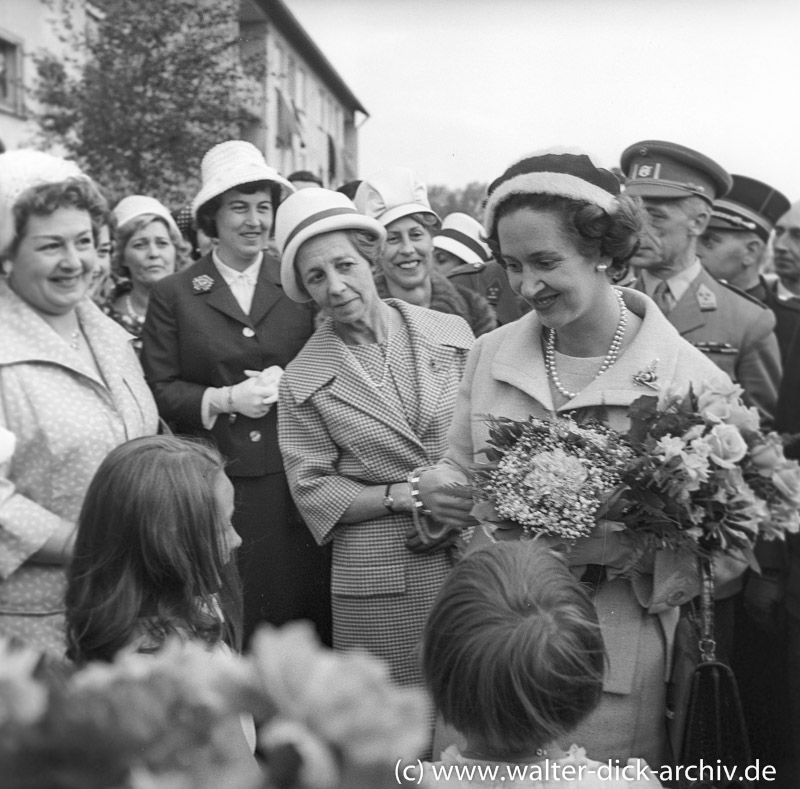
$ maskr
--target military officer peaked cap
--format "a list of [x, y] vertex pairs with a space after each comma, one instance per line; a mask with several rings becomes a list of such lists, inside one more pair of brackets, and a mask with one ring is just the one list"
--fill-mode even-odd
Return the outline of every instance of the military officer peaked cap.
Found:
[[758, 180], [740, 175], [733, 175], [733, 188], [723, 199], [715, 201], [709, 227], [730, 231], [748, 231], [756, 233], [765, 243], [779, 218], [790, 209], [791, 204], [788, 198], [776, 189]]
[[681, 145], [665, 141], [649, 140], [630, 145], [622, 154], [620, 166], [628, 179], [625, 189], [627, 193], [634, 196], [662, 199], [679, 199], [694, 195], [711, 203], [727, 194], [732, 185], [731, 176], [718, 164], [703, 154]]

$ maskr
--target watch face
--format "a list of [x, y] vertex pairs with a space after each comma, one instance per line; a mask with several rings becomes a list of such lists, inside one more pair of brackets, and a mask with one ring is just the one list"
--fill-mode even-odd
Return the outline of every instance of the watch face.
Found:
[[392, 495], [388, 495], [384, 497], [382, 504], [386, 509], [392, 510], [394, 506], [394, 500]]

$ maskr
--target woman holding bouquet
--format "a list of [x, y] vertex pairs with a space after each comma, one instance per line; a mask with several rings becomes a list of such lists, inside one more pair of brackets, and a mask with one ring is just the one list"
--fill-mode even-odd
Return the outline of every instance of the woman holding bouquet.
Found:
[[[643, 395], [687, 390], [693, 381], [729, 383], [725, 374], [681, 337], [651, 300], [639, 292], [613, 286], [636, 247], [641, 221], [640, 207], [631, 199], [620, 195], [619, 185], [612, 173], [595, 167], [586, 155], [543, 154], [518, 161], [490, 185], [485, 214], [485, 229], [498, 261], [505, 265], [512, 288], [534, 308], [524, 317], [478, 340], [470, 355], [457, 402], [446, 458], [433, 469], [420, 473], [419, 499], [445, 531], [475, 524], [470, 515], [472, 502], [442, 489], [446, 483], [469, 481], [471, 465], [484, 459], [481, 451], [489, 442], [487, 415], [517, 419], [598, 413], [614, 431], [627, 431], [629, 405]], [[668, 657], [681, 603], [687, 602], [698, 590], [693, 568], [680, 569], [663, 550], [655, 558], [653, 574], [634, 583], [627, 577], [609, 577], [608, 569], [618, 561], [620, 545], [613, 535], [578, 542], [568, 556], [576, 571], [591, 586], [609, 657], [602, 703], [573, 735], [594, 759], [644, 757], [650, 764], [661, 764], [666, 755], [665, 698]], [[517, 539], [519, 534], [495, 532], [493, 539]], [[579, 550], [581, 544], [601, 550]], [[479, 528], [476, 539], [487, 538]]]

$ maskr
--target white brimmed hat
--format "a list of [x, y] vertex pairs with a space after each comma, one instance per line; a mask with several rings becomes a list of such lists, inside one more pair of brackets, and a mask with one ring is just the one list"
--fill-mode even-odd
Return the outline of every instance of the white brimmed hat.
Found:
[[168, 226], [177, 237], [181, 239], [182, 235], [169, 210], [155, 198], [142, 195], [132, 195], [124, 198], [115, 206], [113, 213], [117, 222], [117, 226], [120, 230], [128, 223], [144, 215], [154, 215], [164, 220]]
[[385, 227], [396, 220], [410, 215], [419, 213], [432, 215], [438, 224], [441, 220], [431, 208], [427, 195], [426, 185], [420, 181], [411, 169], [403, 167], [392, 167], [364, 179], [359, 186], [353, 201], [360, 212], [376, 219]]
[[445, 217], [440, 230], [433, 240], [434, 247], [448, 252], [457, 257], [465, 263], [475, 266], [479, 266], [489, 260], [491, 256], [490, 250], [482, 238], [483, 229], [480, 223], [466, 213], [454, 212]]
[[287, 198], [278, 208], [275, 227], [275, 238], [281, 257], [281, 283], [286, 294], [296, 302], [305, 302], [310, 300], [298, 283], [294, 263], [297, 252], [302, 244], [310, 238], [332, 231], [352, 229], [370, 231], [383, 240], [387, 234], [384, 227], [374, 219], [359, 213], [352, 201], [341, 193], [322, 188], [300, 190]]
[[268, 166], [261, 152], [251, 143], [240, 140], [232, 140], [215, 145], [205, 154], [201, 163], [201, 188], [192, 203], [192, 211], [196, 220], [198, 211], [205, 203], [233, 188], [258, 181], [266, 181], [278, 184], [281, 188], [282, 198], [295, 191], [295, 187], [272, 167]]
[[13, 208], [21, 194], [31, 187], [52, 183], [59, 183], [75, 177], [88, 179], [74, 162], [39, 151], [23, 149], [10, 151], [0, 154], [0, 256], [4, 253], [13, 240], [15, 231]]

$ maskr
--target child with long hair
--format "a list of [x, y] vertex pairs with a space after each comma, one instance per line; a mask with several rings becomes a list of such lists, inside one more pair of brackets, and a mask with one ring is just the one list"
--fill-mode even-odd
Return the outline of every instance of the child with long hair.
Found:
[[502, 542], [473, 551], [457, 564], [442, 586], [425, 625], [423, 649], [423, 673], [440, 715], [466, 739], [463, 750], [454, 745], [444, 751], [439, 762], [425, 764], [423, 774], [428, 788], [502, 787], [506, 789], [574, 789], [657, 787], [661, 785], [641, 760], [632, 759], [626, 764], [600, 763], [587, 758], [584, 749], [570, 743], [569, 734], [598, 704], [601, 698], [606, 655], [598, 621], [592, 601], [560, 556], [534, 542]]
[[68, 571], [67, 607], [68, 657], [79, 664], [94, 660], [110, 661], [119, 650], [130, 647], [144, 652], [157, 650], [169, 635], [203, 640], [211, 646], [224, 643], [237, 650], [241, 643], [241, 594], [233, 554], [241, 541], [232, 526], [233, 488], [224, 471], [224, 461], [216, 449], [200, 442], [171, 436], [151, 436], [130, 441], [113, 449], [101, 464], [89, 486], [79, 518], [74, 557]]

